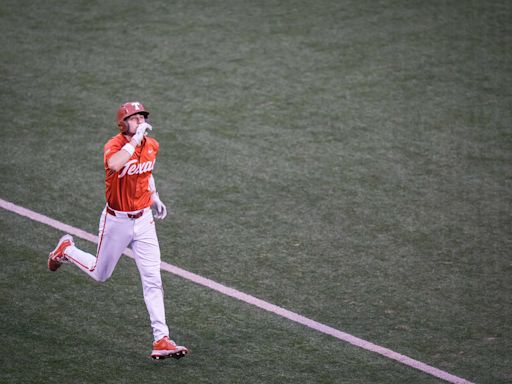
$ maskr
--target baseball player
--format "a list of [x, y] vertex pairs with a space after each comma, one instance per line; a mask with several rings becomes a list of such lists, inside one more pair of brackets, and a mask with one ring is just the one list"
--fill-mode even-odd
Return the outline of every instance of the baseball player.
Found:
[[144, 299], [150, 318], [154, 339], [151, 357], [161, 359], [169, 357], [180, 358], [188, 353], [187, 347], [179, 346], [169, 338], [169, 330], [166, 324], [162, 284], [160, 270], [160, 250], [153, 218], [164, 219], [168, 213], [166, 207], [159, 198], [152, 173], [159, 148], [159, 142], [146, 135], [152, 128], [147, 121], [149, 113], [141, 102], [128, 102], [121, 105], [117, 112], [117, 124], [121, 132], [109, 140], [104, 147], [104, 157], [106, 201], [99, 223], [99, 238], [96, 257], [76, 247], [71, 236], [67, 234], [60, 239], [55, 249], [49, 254], [48, 267], [51, 271], [55, 271], [64, 263], [73, 263], [98, 282], [103, 282], [110, 278], [118, 261], [126, 247], [131, 247], [142, 282]]

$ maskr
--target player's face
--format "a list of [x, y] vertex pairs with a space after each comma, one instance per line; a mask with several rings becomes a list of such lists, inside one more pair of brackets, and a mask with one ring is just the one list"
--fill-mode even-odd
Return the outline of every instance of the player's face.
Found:
[[130, 116], [126, 119], [128, 126], [128, 131], [131, 135], [135, 134], [138, 125], [145, 122], [145, 116], [142, 114], [135, 114]]

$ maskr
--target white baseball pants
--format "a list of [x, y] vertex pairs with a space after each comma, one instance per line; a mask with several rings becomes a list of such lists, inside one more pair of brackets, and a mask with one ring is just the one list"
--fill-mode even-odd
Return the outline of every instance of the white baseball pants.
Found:
[[170, 334], [165, 319], [164, 296], [160, 271], [160, 250], [151, 208], [146, 208], [142, 216], [136, 219], [128, 218], [125, 213], [116, 211], [116, 216], [107, 213], [105, 208], [102, 213], [99, 225], [99, 239], [96, 257], [79, 249], [74, 245], [65, 249], [65, 257], [98, 282], [103, 282], [110, 278], [125, 248], [129, 247], [133, 252], [142, 282], [144, 299], [149, 315], [155, 341]]

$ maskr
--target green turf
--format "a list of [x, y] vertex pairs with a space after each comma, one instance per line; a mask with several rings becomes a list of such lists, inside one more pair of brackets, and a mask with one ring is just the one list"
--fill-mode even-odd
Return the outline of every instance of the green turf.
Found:
[[[154, 173], [161, 196], [173, 212], [158, 228], [163, 260], [478, 383], [512, 382], [512, 259], [512, 23], [512, 5], [505, 1], [231, 1], [86, 1], [37, 3], [5, 0], [0, 4], [1, 80], [0, 101], [3, 107], [0, 197], [95, 234], [103, 203], [102, 144], [116, 132], [114, 116], [120, 102], [139, 98], [150, 110], [155, 136], [162, 145]], [[2, 210], [1, 216], [1, 313], [0, 382], [122, 382], [153, 383], [164, 379], [186, 383], [358, 383], [439, 382], [434, 378], [166, 274], [165, 280], [167, 313], [176, 337], [194, 351], [187, 359], [156, 364], [146, 358], [151, 339], [136, 268], [130, 260], [122, 260], [112, 280], [100, 286], [72, 267], [53, 275], [46, 271], [45, 259], [61, 233]], [[79, 240], [80, 247], [93, 251], [95, 246]]]

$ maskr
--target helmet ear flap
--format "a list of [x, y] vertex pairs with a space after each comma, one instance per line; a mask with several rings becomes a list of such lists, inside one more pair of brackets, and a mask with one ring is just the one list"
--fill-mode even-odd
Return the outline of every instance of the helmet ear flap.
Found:
[[122, 133], [124, 133], [125, 129], [125, 123], [123, 122], [118, 122], [117, 126], [118, 126], [119, 131]]
[[121, 133], [125, 134], [128, 130], [129, 127], [127, 122], [124, 120], [123, 120], [118, 123], [118, 127], [121, 132]]

